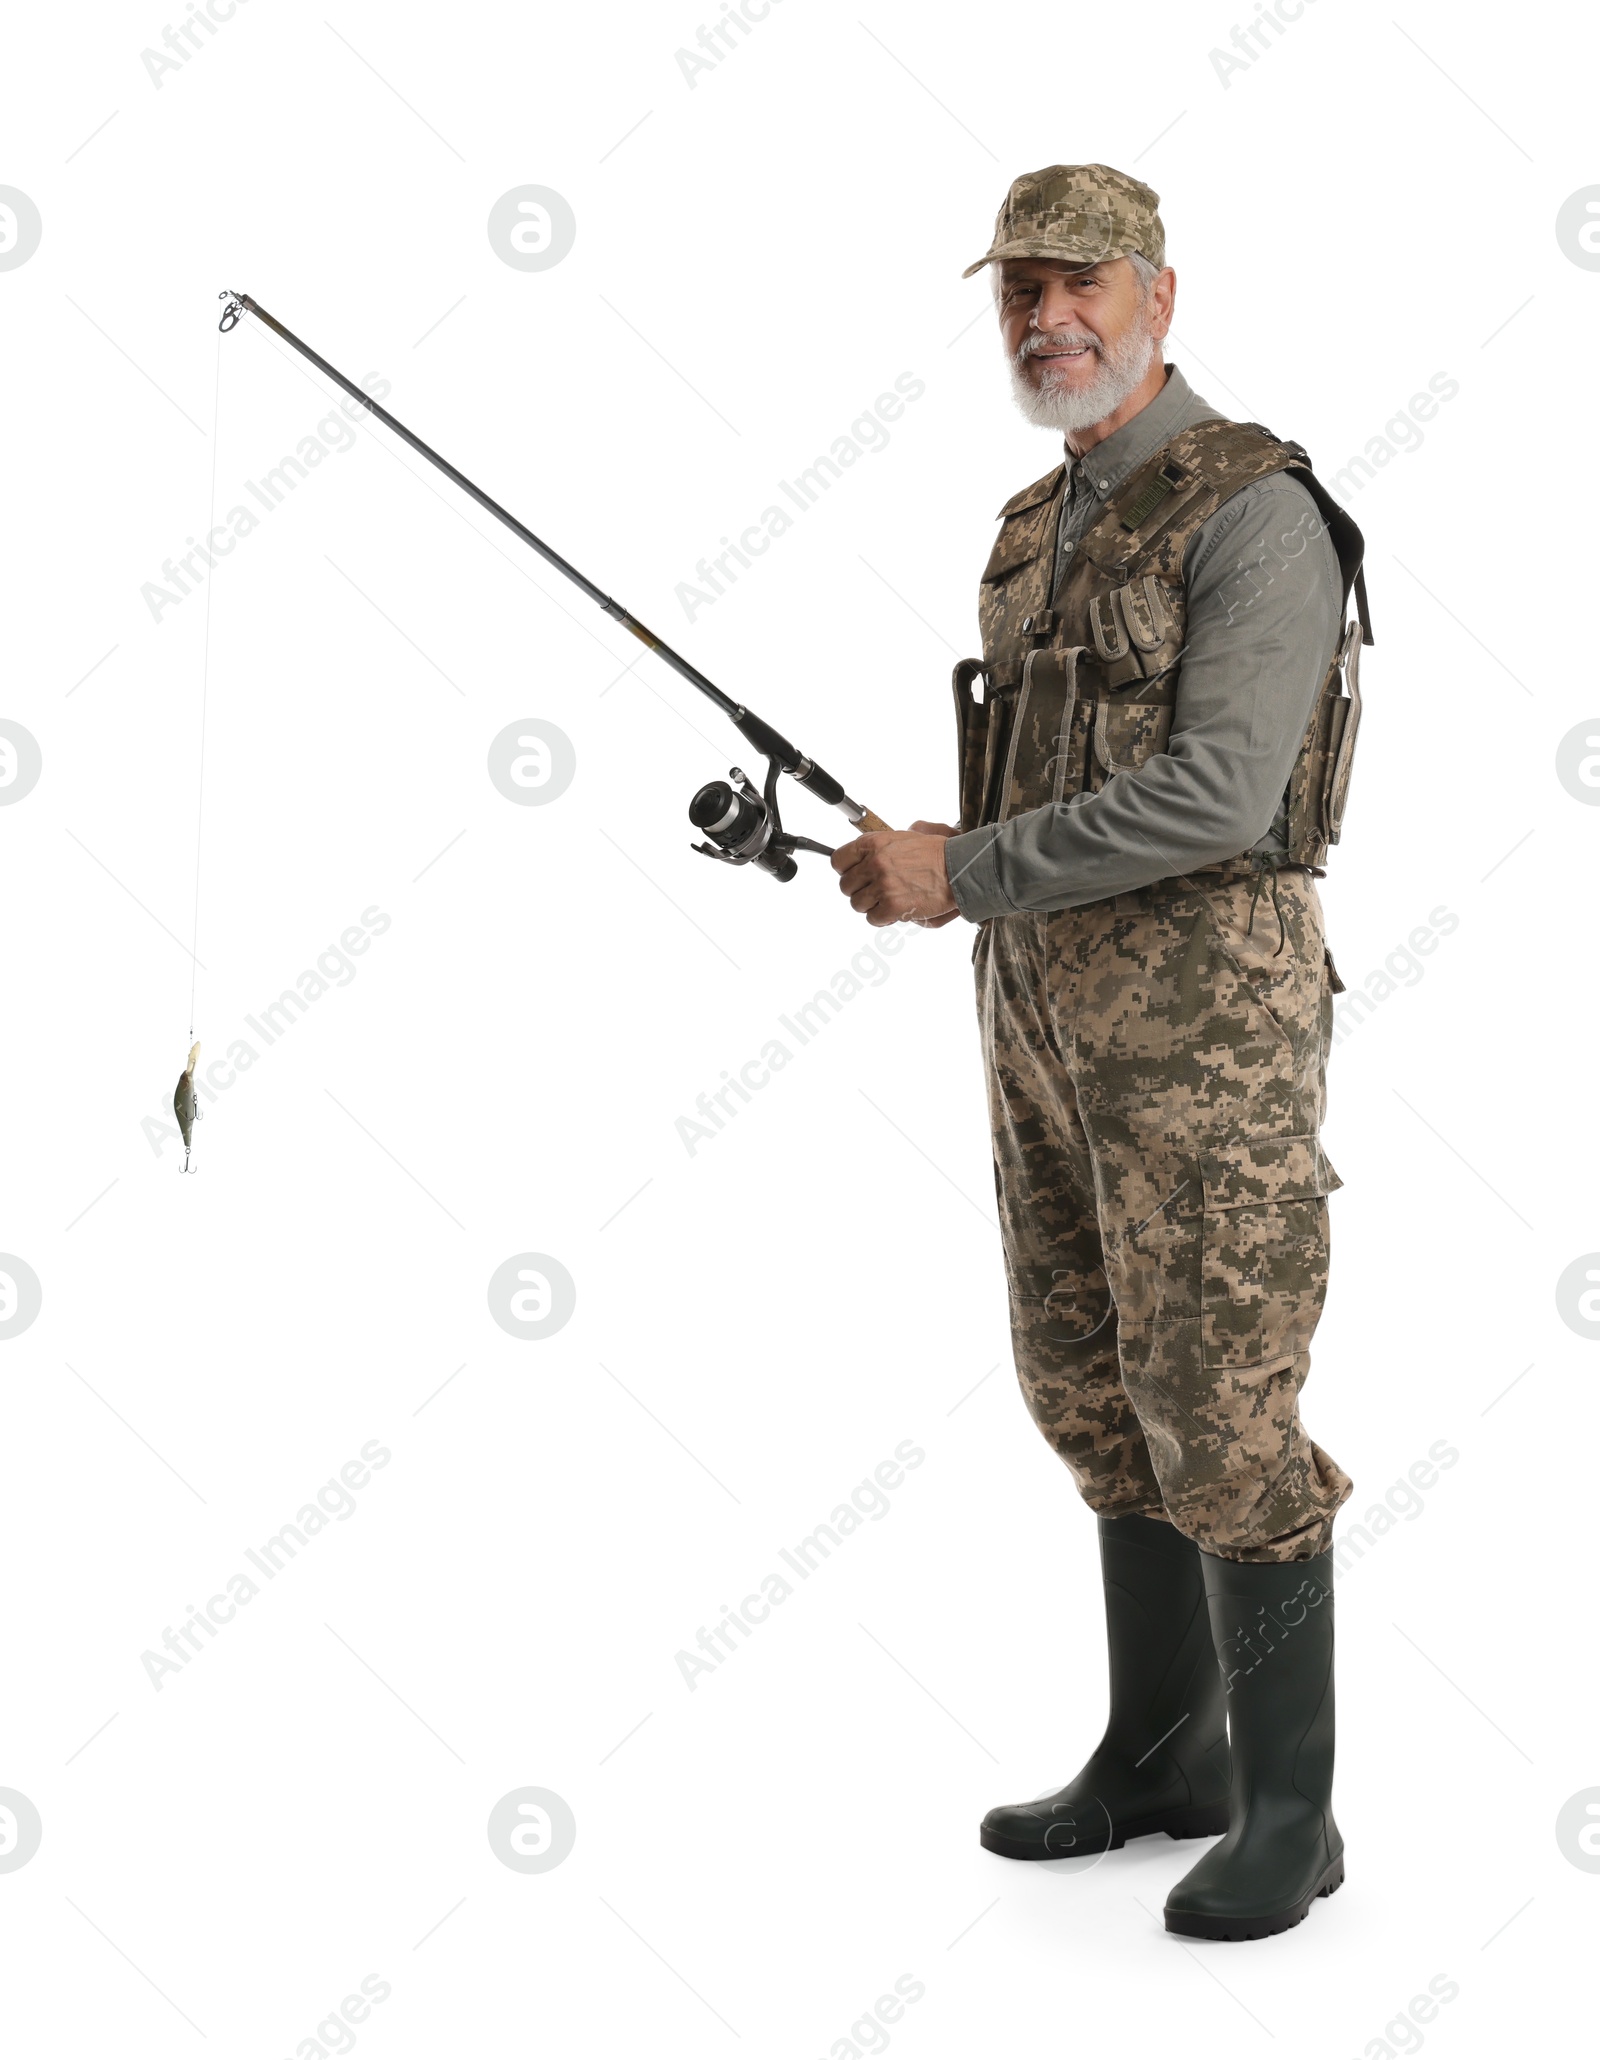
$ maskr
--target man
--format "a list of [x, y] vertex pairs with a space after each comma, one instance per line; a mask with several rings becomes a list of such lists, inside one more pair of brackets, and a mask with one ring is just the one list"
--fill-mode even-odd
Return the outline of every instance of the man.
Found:
[[[1165, 1925], [1194, 1938], [1249, 1939], [1287, 1930], [1343, 1881], [1343, 1843], [1333, 1817], [1332, 1522], [1352, 1483], [1301, 1426], [1298, 1403], [1327, 1280], [1328, 1193], [1340, 1184], [1318, 1143], [1335, 976], [1314, 883], [1339, 830], [1358, 715], [1357, 644], [1369, 641], [1359, 532], [1312, 475], [1302, 447], [1219, 415], [1161, 355], [1176, 296], [1154, 191], [1108, 166], [1054, 166], [1014, 182], [986, 257], [1017, 399], [1029, 421], [1065, 433], [1065, 463], [1007, 502], [979, 595], [985, 657], [957, 667], [961, 821], [859, 837], [834, 855], [842, 890], [870, 922], [970, 920], [1016, 1365], [1029, 1409], [1098, 1516], [1110, 1667], [1109, 1724], [1084, 1768], [1055, 1795], [989, 1812], [981, 1842], [1014, 1860], [1099, 1852], [1139, 1835], [1224, 1836], [1171, 1891]], [[1353, 585], [1360, 622], [1341, 629]]]

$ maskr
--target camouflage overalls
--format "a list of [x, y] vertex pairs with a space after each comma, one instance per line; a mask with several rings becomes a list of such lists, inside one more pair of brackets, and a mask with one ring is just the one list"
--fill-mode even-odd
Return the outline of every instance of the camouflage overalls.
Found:
[[[1239, 1560], [1296, 1560], [1324, 1552], [1350, 1480], [1302, 1428], [1297, 1407], [1328, 1279], [1328, 1193], [1341, 1183], [1319, 1147], [1333, 987], [1314, 879], [1339, 828], [1359, 705], [1354, 622], [1329, 667], [1289, 782], [1288, 860], [1276, 871], [1240, 858], [1078, 908], [998, 917], [983, 923], [973, 952], [1017, 1370], [1031, 1412], [1096, 1512], [1166, 1516], [1205, 1551]], [[1310, 474], [1304, 452], [1254, 425], [1212, 420], [1182, 429], [1123, 482], [1084, 537], [1061, 589], [1050, 592], [1063, 469], [1008, 502], [980, 597], [985, 657], [956, 668], [963, 831], [1088, 791], [1166, 748], [1185, 621], [1183, 550], [1197, 527], [1248, 481], [1290, 468], [1319, 502], [1349, 587], [1359, 565], [1360, 535]]]

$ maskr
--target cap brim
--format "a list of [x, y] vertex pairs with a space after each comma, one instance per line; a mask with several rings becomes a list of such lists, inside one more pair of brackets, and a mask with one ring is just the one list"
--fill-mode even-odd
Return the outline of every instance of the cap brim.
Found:
[[1023, 238], [996, 246], [983, 258], [966, 268], [961, 276], [966, 279], [993, 263], [1014, 259], [1037, 258], [1087, 265], [1130, 255], [1133, 246], [1104, 249], [1084, 245], [1079, 253], [1059, 243], [1048, 243], [1040, 238]]

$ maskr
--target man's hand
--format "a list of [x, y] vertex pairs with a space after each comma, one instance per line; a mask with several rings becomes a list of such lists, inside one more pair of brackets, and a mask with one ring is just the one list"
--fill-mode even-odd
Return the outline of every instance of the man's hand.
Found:
[[954, 826], [919, 821], [907, 832], [870, 832], [837, 849], [832, 860], [843, 892], [874, 928], [912, 920], [927, 928], [941, 927], [960, 913], [949, 888], [944, 851], [945, 839], [957, 833]]

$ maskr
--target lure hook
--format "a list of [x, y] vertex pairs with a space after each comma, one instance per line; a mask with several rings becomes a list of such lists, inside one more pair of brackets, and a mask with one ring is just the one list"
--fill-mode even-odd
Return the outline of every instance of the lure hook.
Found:
[[218, 324], [219, 330], [223, 333], [228, 333], [240, 320], [244, 311], [241, 298], [232, 289], [225, 289], [217, 296], [228, 303]]

